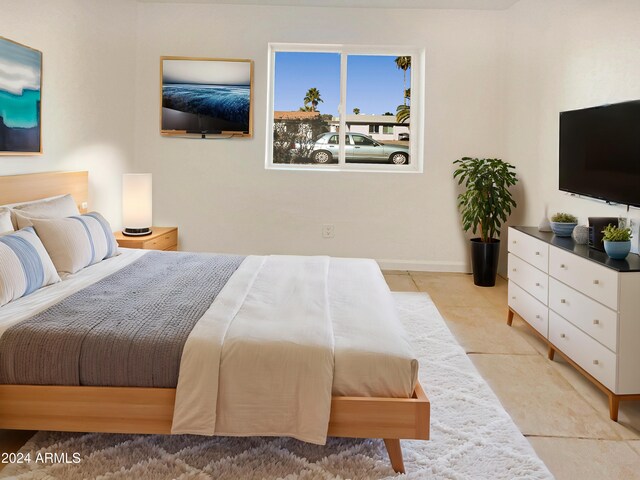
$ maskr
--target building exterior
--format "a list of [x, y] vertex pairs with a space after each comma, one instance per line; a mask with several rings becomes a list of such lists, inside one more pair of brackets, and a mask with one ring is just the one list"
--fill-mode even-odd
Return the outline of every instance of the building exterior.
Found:
[[[399, 134], [409, 134], [409, 123], [398, 123], [395, 115], [384, 115], [350, 114], [346, 116], [346, 123], [347, 131], [369, 135], [374, 139], [381, 142], [395, 140], [400, 140]], [[329, 124], [332, 131], [338, 131], [339, 127], [339, 117], [333, 117]]]

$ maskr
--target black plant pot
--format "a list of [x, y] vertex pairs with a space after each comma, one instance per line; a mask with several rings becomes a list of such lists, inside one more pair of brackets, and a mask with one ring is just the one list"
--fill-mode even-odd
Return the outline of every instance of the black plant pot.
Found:
[[500, 247], [500, 240], [495, 240], [488, 243], [482, 242], [480, 238], [473, 238], [471, 241], [472, 266], [474, 278], [474, 285], [485, 287], [490, 287], [495, 285], [496, 280]]

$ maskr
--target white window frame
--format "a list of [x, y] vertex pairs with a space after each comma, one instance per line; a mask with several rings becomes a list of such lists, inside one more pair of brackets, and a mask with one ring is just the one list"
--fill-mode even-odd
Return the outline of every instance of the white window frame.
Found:
[[[425, 89], [425, 52], [423, 48], [402, 46], [383, 46], [312, 44], [268, 43], [267, 118], [265, 168], [273, 170], [292, 170], [358, 172], [417, 173], [422, 173], [424, 161]], [[275, 53], [280, 52], [303, 52], [336, 53], [341, 55], [340, 82], [340, 102], [338, 109], [340, 120], [339, 127], [339, 163], [324, 165], [312, 164], [273, 164], [274, 97], [275, 79]], [[345, 163], [346, 100], [347, 84], [347, 56], [351, 55], [412, 56], [412, 63], [410, 74], [411, 102], [410, 139], [410, 162], [406, 165]]]

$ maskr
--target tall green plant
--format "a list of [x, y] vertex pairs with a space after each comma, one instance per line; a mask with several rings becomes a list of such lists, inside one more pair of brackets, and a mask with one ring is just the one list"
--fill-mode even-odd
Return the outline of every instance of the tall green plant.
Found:
[[465, 192], [458, 195], [458, 207], [461, 212], [463, 228], [467, 231], [471, 231], [475, 234], [479, 233], [482, 242], [488, 242], [495, 241], [499, 236], [501, 226], [517, 205], [508, 188], [516, 184], [518, 180], [514, 171], [514, 166], [499, 159], [484, 159], [464, 157], [453, 162], [458, 166], [454, 173], [454, 178], [458, 179], [458, 185], [465, 186]]

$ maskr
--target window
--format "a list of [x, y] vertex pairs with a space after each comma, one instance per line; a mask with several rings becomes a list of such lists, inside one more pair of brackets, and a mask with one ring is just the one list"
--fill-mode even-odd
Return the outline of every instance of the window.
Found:
[[269, 84], [268, 131], [272, 132], [267, 138], [266, 167], [276, 169], [290, 169], [415, 172], [422, 172], [423, 84], [424, 52], [414, 48], [358, 47], [280, 44], [269, 44]]

